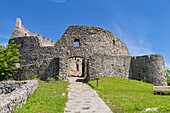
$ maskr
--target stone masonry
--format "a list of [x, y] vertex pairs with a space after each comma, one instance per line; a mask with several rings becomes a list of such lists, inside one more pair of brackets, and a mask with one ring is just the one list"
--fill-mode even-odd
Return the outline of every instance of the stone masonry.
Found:
[[26, 105], [28, 95], [30, 95], [37, 89], [38, 85], [38, 80], [30, 80], [26, 81], [4, 81], [0, 82], [0, 92], [1, 90], [0, 95], [0, 113], [9, 113], [14, 112], [14, 111], [19, 109], [21, 106], [22, 108], [25, 103]]
[[90, 26], [76, 25], [69, 26], [62, 36], [56, 43], [45, 37], [44, 38], [36, 33], [31, 33], [21, 24], [21, 20], [17, 17], [16, 25], [14, 29], [10, 41], [14, 39], [16, 44], [21, 44], [20, 51], [22, 56], [20, 58], [26, 61], [18, 64], [26, 70], [20, 70], [15, 78], [21, 79], [34, 77], [41, 77], [42, 79], [46, 79], [50, 77], [56, 78], [54, 77], [60, 76], [60, 80], [66, 80], [69, 75], [76, 76], [84, 76], [88, 80], [94, 80], [97, 76], [108, 77], [115, 76], [119, 77], [126, 78], [141, 80], [146, 78], [146, 82], [152, 83], [156, 85], [167, 85], [164, 60], [162, 55], [150, 55], [134, 57], [130, 56], [128, 49], [124, 43], [118, 38], [109, 31], [102, 28]]

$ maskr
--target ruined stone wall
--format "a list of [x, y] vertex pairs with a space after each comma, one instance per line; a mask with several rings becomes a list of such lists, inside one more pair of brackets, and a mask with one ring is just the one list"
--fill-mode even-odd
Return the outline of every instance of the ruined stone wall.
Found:
[[[0, 95], [0, 113], [8, 113], [15, 112], [13, 111], [20, 109], [18, 108], [23, 107], [27, 100], [28, 95], [34, 94], [32, 93], [37, 89], [38, 85], [38, 80], [30, 80], [26, 81], [6, 81], [0, 82], [0, 89], [9, 89], [5, 91], [1, 94]], [[10, 89], [12, 90], [9, 90]]]
[[19, 37], [27, 37], [34, 36], [38, 37], [39, 41], [38, 39], [39, 43], [39, 44], [41, 47], [54, 46], [55, 44], [55, 42], [50, 40], [51, 39], [48, 39], [45, 37], [42, 38], [42, 35], [38, 34], [38, 36], [36, 32], [32, 33], [30, 32], [23, 26], [20, 18], [16, 18], [16, 24], [14, 29], [12, 33], [11, 39], [15, 39]]
[[55, 44], [55, 43], [52, 39], [52, 41], [49, 39], [48, 39], [45, 37], [42, 38], [42, 35], [38, 34], [40, 35], [35, 35], [38, 36], [40, 45], [41, 47], [45, 47], [54, 46]]
[[[97, 53], [111, 55], [125, 55], [129, 56], [129, 52], [127, 48], [123, 42], [118, 38], [110, 32], [104, 29], [98, 27], [88, 26], [74, 25], [76, 26], [69, 26], [68, 28], [63, 35], [57, 42], [55, 46], [58, 47], [58, 46], [61, 47], [61, 46], [66, 49], [65, 47], [66, 45], [67, 49], [68, 55], [73, 56], [88, 56], [94, 54], [92, 53]], [[74, 44], [75, 40], [77, 43], [78, 41], [80, 46], [78, 47], [76, 46], [75, 48]]]
[[164, 60], [163, 56], [159, 55], [148, 55], [144, 56], [132, 57], [132, 60], [131, 64], [132, 68], [130, 69], [132, 69], [132, 73], [133, 73], [130, 77], [131, 79], [144, 80], [142, 79], [146, 78], [146, 82], [155, 84], [156, 85], [165, 85], [165, 86], [167, 85], [167, 81], [166, 76]]
[[14, 40], [16, 44], [21, 44], [21, 46], [19, 49], [22, 56], [20, 58], [21, 60], [25, 60], [25, 62], [20, 63], [20, 66], [25, 70], [20, 70], [16, 76], [15, 74], [15, 79], [25, 79], [33, 77], [41, 77], [44, 79], [48, 78], [49, 77], [57, 77], [55, 76], [59, 75], [59, 59], [57, 56], [57, 54], [55, 48], [52, 46], [45, 47], [41, 47], [39, 41], [40, 43], [39, 37], [35, 36], [27, 36], [23, 37], [20, 37], [12, 39], [9, 41]]
[[[68, 28], [62, 36], [57, 42], [55, 45], [55, 47], [57, 50], [60, 57], [61, 62], [60, 65], [60, 75], [65, 76], [69, 75], [68, 74], [69, 63], [68, 65], [68, 63], [69, 57], [73, 57], [76, 56], [84, 58], [85, 60], [90, 59], [88, 58], [96, 53], [100, 53], [102, 55], [108, 55], [117, 56], [115, 55], [122, 56], [120, 55], [130, 56], [127, 48], [124, 43], [110, 32], [104, 29], [97, 27], [90, 26], [72, 25], [74, 26], [69, 26]], [[74, 43], [75, 42], [79, 42], [79, 46], [75, 46]]]
[[[16, 25], [11, 36], [11, 40], [14, 39], [16, 44], [21, 44], [20, 51], [21, 55], [20, 59], [26, 61], [19, 64], [15, 64], [15, 66], [20, 66], [26, 70], [21, 70], [18, 72], [18, 76], [14, 76], [18, 79], [32, 78], [32, 76], [39, 77], [46, 79], [49, 77], [56, 77], [58, 74], [62, 80], [66, 80], [71, 71], [69, 69], [75, 70], [75, 66], [71, 67], [73, 65], [77, 65], [73, 61], [70, 65], [71, 58], [81, 58], [82, 62], [83, 62], [82, 67], [82, 75], [89, 75], [87, 79], [92, 80], [98, 76], [106, 77], [113, 76], [135, 79], [140, 80], [144, 79], [146, 76], [146, 82], [153, 83], [157, 85], [166, 85], [166, 78], [164, 61], [162, 55], [156, 55], [135, 57], [131, 57], [127, 48], [125, 44], [118, 38], [109, 31], [98, 27], [89, 26], [75, 25], [69, 26], [60, 39], [56, 43], [45, 37], [43, 38], [35, 32], [34, 34], [30, 32], [21, 24], [21, 19], [16, 19]], [[73, 44], [77, 41], [78, 45]]]
[[24, 85], [22, 84], [26, 84], [26, 81], [17, 81], [9, 80], [7, 81], [1, 81], [0, 84], [0, 96], [2, 94], [6, 94], [10, 93], [16, 89], [21, 87], [22, 86]]
[[89, 72], [88, 70], [89, 74], [87, 80], [92, 80], [96, 78], [97, 76], [102, 77], [110, 77], [114, 76], [124, 78], [129, 78], [129, 76], [131, 73], [130, 69], [131, 67], [131, 57], [129, 56], [116, 56], [104, 55], [104, 56], [100, 54], [96, 54], [92, 56], [89, 59]]

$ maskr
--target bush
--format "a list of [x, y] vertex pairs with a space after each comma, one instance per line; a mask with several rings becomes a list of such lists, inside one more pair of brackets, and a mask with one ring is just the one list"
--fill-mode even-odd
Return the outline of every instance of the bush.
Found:
[[22, 69], [23, 68], [13, 66], [14, 63], [19, 63], [25, 60], [20, 60], [19, 57], [21, 56], [18, 47], [19, 49], [20, 45], [16, 45], [14, 42], [14, 40], [13, 40], [5, 47], [4, 45], [0, 45], [0, 81], [4, 80], [8, 80], [11, 76], [12, 77], [13, 74], [17, 72], [18, 69]]
[[169, 87], [170, 85], [170, 78], [167, 78], [167, 83]]
[[170, 78], [170, 68], [168, 67], [166, 67], [166, 72], [167, 78]]

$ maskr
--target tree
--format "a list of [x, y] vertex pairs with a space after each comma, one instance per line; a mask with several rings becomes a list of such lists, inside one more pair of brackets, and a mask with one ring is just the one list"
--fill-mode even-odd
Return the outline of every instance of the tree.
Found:
[[166, 67], [166, 72], [167, 78], [170, 78], [170, 68]]
[[20, 60], [19, 57], [21, 56], [18, 47], [19, 49], [20, 45], [16, 45], [14, 42], [14, 40], [13, 40], [5, 47], [4, 45], [0, 45], [0, 81], [10, 79], [8, 78], [12, 77], [12, 74], [16, 72], [17, 72], [18, 69], [22, 69], [20, 67], [16, 67], [12, 65], [15, 63], [19, 63], [25, 60]]

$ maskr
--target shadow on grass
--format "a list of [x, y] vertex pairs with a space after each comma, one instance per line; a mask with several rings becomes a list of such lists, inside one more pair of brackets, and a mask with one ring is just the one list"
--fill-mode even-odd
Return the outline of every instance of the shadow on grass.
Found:
[[88, 82], [85, 83], [88, 84], [91, 88], [95, 89], [93, 88], [95, 87]]

